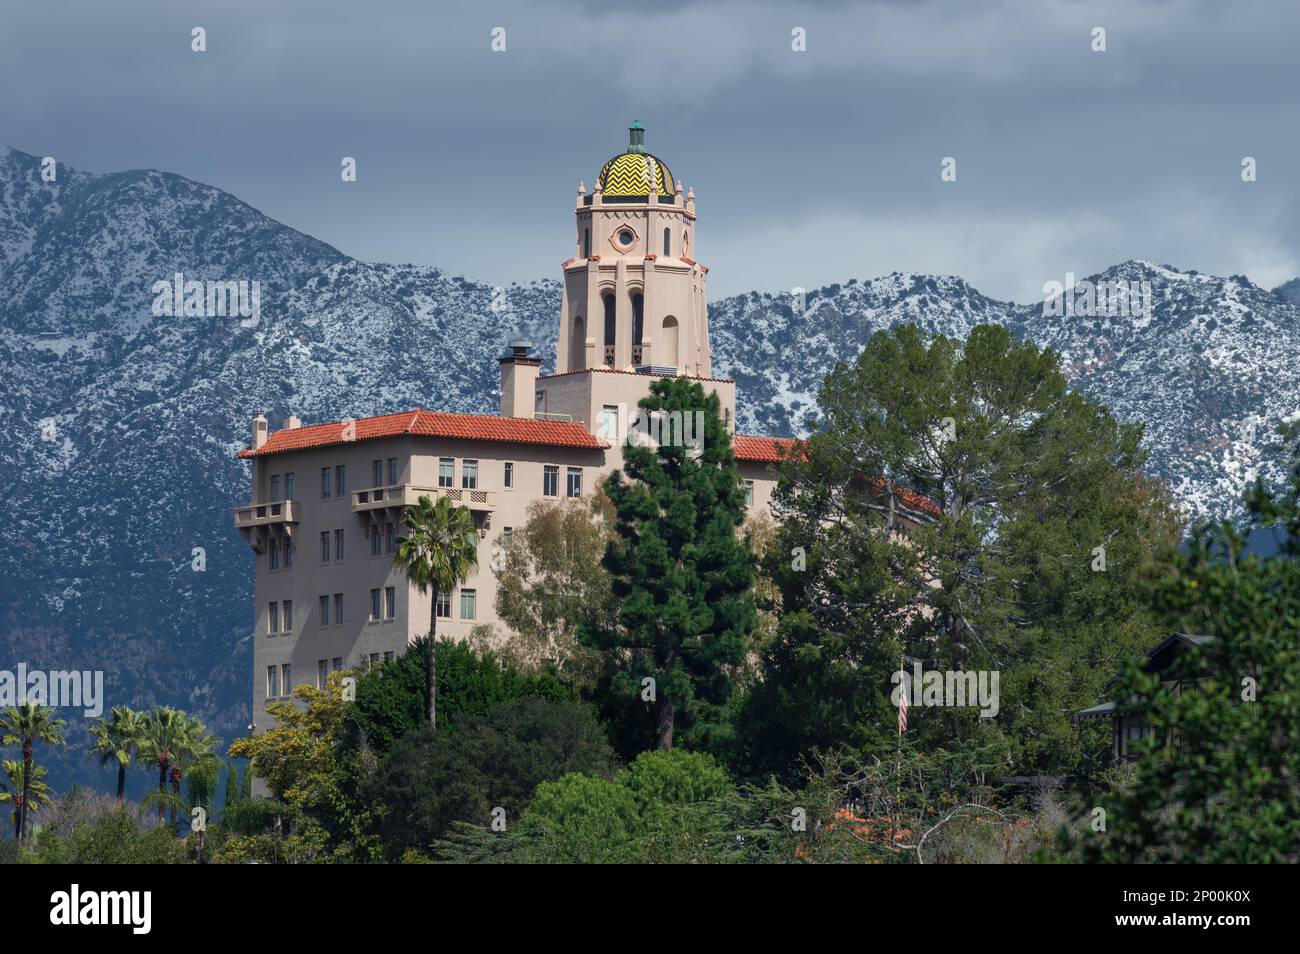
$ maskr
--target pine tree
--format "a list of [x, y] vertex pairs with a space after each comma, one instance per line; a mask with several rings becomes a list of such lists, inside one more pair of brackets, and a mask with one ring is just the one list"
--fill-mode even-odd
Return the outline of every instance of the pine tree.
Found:
[[[605, 480], [604, 489], [616, 509], [616, 537], [607, 546], [604, 564], [611, 574], [618, 611], [617, 625], [582, 629], [584, 642], [610, 652], [609, 658], [620, 669], [617, 688], [654, 701], [660, 749], [672, 748], [675, 732], [704, 722], [730, 696], [735, 668], [743, 661], [757, 618], [750, 590], [755, 572], [749, 539], [739, 534], [745, 511], [744, 495], [728, 429], [716, 394], [706, 395], [699, 383], [682, 378], [664, 378], [653, 382], [650, 395], [639, 403], [646, 419], [661, 424], [658, 446], [625, 446], [624, 472], [616, 471]], [[679, 426], [700, 421], [703, 427]]]

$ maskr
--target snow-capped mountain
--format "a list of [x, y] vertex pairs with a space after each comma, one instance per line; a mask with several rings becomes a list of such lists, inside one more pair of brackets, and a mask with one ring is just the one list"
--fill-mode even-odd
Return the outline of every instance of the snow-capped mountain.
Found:
[[[59, 165], [54, 183], [42, 181], [39, 159], [10, 149], [0, 153], [0, 484], [6, 544], [0, 549], [0, 669], [29, 666], [105, 671], [108, 705], [166, 702], [197, 712], [228, 740], [249, 722], [252, 557], [231, 524], [232, 508], [248, 495], [246, 467], [234, 458], [259, 410], [277, 427], [292, 413], [309, 423], [421, 406], [458, 411], [493, 411], [497, 357], [511, 337], [532, 337], [544, 357], [552, 353], [560, 285], [548, 280], [500, 290], [429, 267], [364, 263], [274, 221], [220, 190], [155, 170], [91, 176]], [[1045, 317], [1041, 302], [1028, 306], [988, 299], [957, 278], [899, 274], [806, 292], [804, 300], [756, 293], [721, 300], [709, 308], [716, 372], [738, 379], [740, 428], [749, 433], [796, 434], [814, 407], [819, 376], [836, 361], [853, 359], [872, 332], [905, 320], [958, 337], [980, 322], [998, 322], [1061, 351], [1077, 385], [1105, 402], [1121, 418], [1146, 424], [1152, 472], [1168, 480], [1189, 507], [1199, 514], [1232, 514], [1243, 483], [1263, 461], [1270, 420], [1295, 411], [1300, 394], [1300, 310], [1285, 292], [1267, 293], [1239, 277], [1222, 279], [1130, 261], [1099, 276], [1150, 281], [1155, 295], [1150, 321]], [[159, 314], [153, 285], [178, 273], [187, 280], [258, 282], [259, 318]], [[56, 775], [92, 772], [90, 765], [64, 766]], [[195, 571], [195, 548], [202, 548], [206, 568]]]

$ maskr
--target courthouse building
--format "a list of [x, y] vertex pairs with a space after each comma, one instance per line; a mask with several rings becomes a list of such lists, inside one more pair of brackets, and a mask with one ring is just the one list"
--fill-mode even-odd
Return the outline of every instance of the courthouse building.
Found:
[[[253, 704], [254, 722], [266, 724], [265, 706], [304, 681], [322, 685], [330, 671], [390, 659], [427, 631], [431, 600], [436, 600], [439, 634], [464, 638], [479, 623], [503, 628], [496, 615], [493, 553], [509, 545], [512, 530], [523, 526], [533, 501], [562, 501], [592, 494], [603, 475], [622, 466], [621, 442], [656, 377], [687, 376], [717, 395], [733, 429], [737, 391], [733, 380], [713, 377], [706, 296], [707, 268], [696, 261], [696, 199], [657, 157], [645, 151], [642, 127], [632, 124], [627, 150], [604, 163], [589, 194], [578, 185], [572, 254], [563, 265], [563, 290], [554, 373], [544, 376], [528, 342], [513, 341], [499, 361], [500, 406], [498, 415], [472, 415], [417, 409], [357, 420], [307, 425], [294, 416], [272, 433], [264, 415], [253, 419], [251, 444], [237, 455], [251, 463], [251, 502], [235, 509], [235, 523], [256, 559]], [[455, 593], [421, 594], [392, 563], [403, 508], [424, 496], [445, 496], [470, 510], [479, 533], [479, 568]], [[766, 513], [775, 481], [771, 471], [783, 442], [769, 437], [734, 435], [734, 445], [752, 514]]]

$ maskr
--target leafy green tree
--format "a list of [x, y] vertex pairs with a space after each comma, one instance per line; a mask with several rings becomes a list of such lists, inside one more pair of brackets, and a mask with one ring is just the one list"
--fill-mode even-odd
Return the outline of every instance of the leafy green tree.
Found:
[[454, 506], [446, 496], [439, 496], [436, 502], [425, 496], [420, 498], [417, 505], [404, 508], [402, 517], [407, 532], [398, 538], [394, 562], [422, 594], [431, 594], [428, 666], [426, 679], [427, 719], [430, 725], [436, 727], [436, 654], [437, 596], [441, 593], [450, 595], [477, 567], [478, 535], [468, 508]]
[[35, 778], [33, 754], [35, 743], [55, 745], [65, 744], [64, 720], [53, 718], [53, 709], [30, 701], [16, 708], [10, 708], [0, 718], [0, 744], [21, 746], [23, 763], [23, 787], [21, 795], [22, 803], [19, 809], [19, 840], [26, 841], [30, 832], [30, 815], [33, 804], [31, 788]]
[[574, 772], [610, 775], [614, 755], [602, 729], [587, 705], [575, 702], [558, 702], [537, 698], [525, 698], [500, 705], [484, 716], [470, 716], [460, 720], [455, 731], [436, 733], [426, 724], [400, 739], [377, 769], [369, 797], [385, 806], [379, 833], [390, 857], [397, 858], [412, 850], [422, 851], [459, 821], [488, 825], [492, 811], [503, 808], [507, 824], [515, 823], [538, 784]]
[[511, 631], [499, 649], [502, 655], [531, 672], [549, 667], [575, 685], [589, 690], [600, 676], [601, 655], [577, 639], [580, 625], [598, 619], [610, 626], [615, 610], [609, 576], [601, 561], [611, 533], [612, 507], [603, 493], [587, 498], [559, 503], [537, 501], [529, 506], [527, 524], [514, 530], [497, 569], [498, 584], [496, 602], [497, 615]]
[[928, 669], [999, 672], [1000, 704], [996, 718], [981, 718], [974, 707], [913, 707], [908, 733], [938, 746], [954, 740], [1005, 747], [1007, 768], [1025, 772], [1071, 770], [1085, 751], [1069, 713], [1093, 702], [1121, 662], [1159, 637], [1161, 624], [1145, 599], [1143, 581], [1151, 563], [1168, 562], [1179, 536], [1179, 520], [1164, 488], [1142, 475], [1141, 427], [1117, 423], [1102, 406], [1067, 388], [1058, 355], [1018, 341], [1000, 326], [978, 326], [963, 343], [904, 325], [873, 336], [853, 366], [838, 365], [825, 379], [819, 397], [821, 419], [813, 434], [783, 465], [776, 499], [787, 515], [764, 568], [781, 587], [783, 611], [778, 636], [764, 654], [762, 683], [751, 693], [740, 720], [749, 771], [795, 778], [800, 757], [833, 747], [868, 752], [890, 747], [894, 720], [891, 677], [904, 655]]
[[[1109, 863], [1298, 863], [1300, 857], [1300, 689], [1300, 456], [1295, 456], [1287, 486], [1272, 492], [1259, 481], [1245, 497], [1256, 525], [1281, 530], [1281, 552], [1268, 558], [1245, 554], [1245, 539], [1229, 524], [1199, 529], [1188, 552], [1155, 585], [1156, 601], [1177, 631], [1207, 635], [1212, 640], [1186, 649], [1173, 672], [1145, 674], [1135, 661], [1114, 688], [1112, 699], [1151, 733], [1139, 747], [1133, 781], [1101, 798], [1106, 830], [1093, 832], [1091, 811], [1083, 820], [1082, 850], [1085, 860]], [[1292, 424], [1282, 428], [1286, 443], [1295, 448], [1300, 426]]]
[[[250, 759], [249, 770], [264, 780], [275, 799], [241, 799], [231, 813], [233, 824], [254, 839], [271, 822], [283, 832], [286, 820], [298, 823], [290, 844], [275, 846], [273, 856], [318, 861], [325, 852], [336, 851], [351, 858], [354, 851], [362, 856], [370, 848], [358, 835], [369, 823], [366, 813], [372, 806], [362, 805], [353, 796], [348, 769], [342, 762], [341, 742], [348, 705], [343, 699], [343, 673], [332, 673], [324, 690], [304, 683], [293, 688], [293, 700], [268, 703], [267, 710], [276, 725], [257, 734], [235, 740], [228, 749], [230, 757]], [[257, 841], [250, 846], [230, 845], [225, 853], [238, 856], [247, 849], [249, 857], [265, 857], [264, 845]]]
[[129, 707], [120, 706], [111, 708], [110, 717], [100, 717], [91, 724], [91, 731], [94, 742], [89, 754], [98, 758], [101, 766], [115, 765], [118, 773], [117, 786], [117, 797], [119, 802], [125, 800], [126, 769], [135, 761], [144, 733], [144, 718]]
[[[609, 653], [622, 672], [619, 688], [630, 697], [653, 679], [659, 748], [671, 749], [679, 719], [687, 727], [730, 698], [736, 670], [744, 660], [757, 619], [750, 589], [754, 578], [754, 561], [748, 539], [738, 533], [745, 516], [744, 492], [717, 394], [706, 394], [699, 383], [683, 378], [656, 379], [639, 408], [664, 424], [657, 447], [628, 444], [624, 449], [624, 472], [614, 471], [603, 484], [616, 512], [616, 537], [609, 542], [604, 560], [618, 605], [617, 626], [589, 620], [582, 629], [583, 641]], [[687, 442], [682, 424], [698, 417], [703, 426]]]
[[[481, 651], [461, 641], [443, 639], [438, 646], [437, 691], [443, 703], [438, 708], [438, 731], [453, 730], [460, 717], [486, 714], [503, 703], [531, 696], [559, 701], [574, 699], [574, 692], [548, 670], [530, 674], [502, 661], [491, 651]], [[380, 754], [387, 753], [398, 738], [411, 732], [427, 720], [425, 679], [429, 670], [429, 641], [421, 636], [403, 655], [361, 675], [356, 684], [356, 703], [346, 710], [351, 742], [362, 742]]]

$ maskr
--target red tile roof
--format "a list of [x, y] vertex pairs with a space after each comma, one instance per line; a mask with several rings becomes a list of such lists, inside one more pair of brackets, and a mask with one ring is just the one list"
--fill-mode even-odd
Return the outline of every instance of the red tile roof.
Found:
[[758, 436], [735, 435], [733, 443], [736, 460], [776, 463], [784, 459], [795, 442], [793, 439]]
[[353, 431], [346, 440], [343, 434], [350, 422], [339, 422], [274, 431], [259, 450], [246, 448], [238, 452], [238, 457], [246, 458], [379, 438], [406, 435], [440, 438], [453, 438], [596, 449], [603, 449], [611, 446], [577, 423], [417, 410], [360, 419], [352, 422]]
[[[735, 456], [738, 461], [748, 461], [766, 463], [777, 463], [783, 460], [798, 443], [794, 439], [757, 436], [736, 435], [733, 440]], [[922, 511], [937, 517], [943, 513], [938, 505], [926, 496], [896, 485], [895, 489], [899, 501], [907, 508]], [[885, 489], [884, 482], [877, 479], [869, 482], [873, 490], [881, 491]]]

